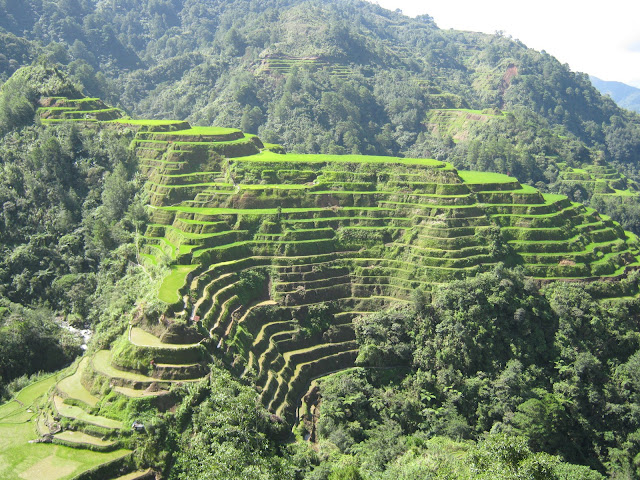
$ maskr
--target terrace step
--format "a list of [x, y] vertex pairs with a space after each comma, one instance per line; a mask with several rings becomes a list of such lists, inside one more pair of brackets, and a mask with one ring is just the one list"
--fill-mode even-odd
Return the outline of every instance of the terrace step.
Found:
[[199, 343], [180, 344], [166, 343], [162, 342], [158, 337], [138, 327], [131, 326], [128, 337], [130, 342], [136, 346], [152, 348], [172, 350], [191, 349], [198, 347]]
[[134, 372], [116, 369], [111, 362], [111, 352], [107, 349], [96, 352], [92, 359], [92, 365], [95, 371], [109, 379], [112, 387], [125, 387], [138, 390], [144, 390], [154, 386], [165, 389], [169, 388], [172, 383], [186, 383], [199, 381], [202, 378], [176, 380], [160, 379]]
[[314, 379], [354, 366], [358, 353], [358, 349], [348, 350], [307, 362], [297, 364], [293, 376], [289, 382], [288, 389], [284, 400], [280, 406], [278, 406], [275, 412], [278, 416], [283, 417], [288, 416], [286, 410], [289, 409], [289, 416], [292, 416], [293, 409], [299, 402], [300, 398], [305, 391], [310, 382]]
[[95, 407], [99, 401], [99, 398], [90, 393], [83, 385], [81, 382], [81, 377], [90, 361], [89, 357], [84, 356], [80, 362], [74, 373], [57, 383], [56, 388], [61, 398], [71, 398], [79, 401], [85, 404], [90, 408]]
[[[323, 344], [308, 348], [284, 353], [285, 365], [271, 377], [275, 379], [277, 387], [270, 401], [267, 403], [268, 398], [262, 397], [263, 404], [265, 404], [270, 411], [275, 412], [286, 397], [289, 387], [289, 382], [297, 377], [296, 372], [299, 375], [302, 370], [302, 365], [312, 363], [318, 361], [323, 358], [329, 358], [333, 355], [348, 351], [357, 351], [357, 345], [355, 341], [349, 341], [333, 344]], [[291, 369], [292, 373], [286, 373], [287, 369]], [[269, 388], [264, 391], [269, 391]]]
[[116, 477], [109, 480], [150, 480], [156, 477], [154, 473], [150, 468], [145, 470], [140, 470]]
[[84, 423], [108, 429], [122, 429], [123, 425], [121, 421], [93, 415], [89, 414], [80, 408], [75, 406], [65, 404], [63, 398], [57, 395], [53, 395], [53, 404], [58, 414], [69, 419], [80, 421]]
[[120, 394], [130, 398], [136, 398], [157, 397], [169, 394], [169, 390], [162, 390], [152, 391], [136, 389], [131, 388], [122, 386], [114, 386], [113, 390]]
[[277, 305], [277, 301], [269, 300], [268, 300], [254, 302], [249, 308], [247, 308], [243, 315], [237, 322], [230, 324], [226, 332], [225, 333], [225, 337], [228, 337], [231, 332], [232, 328], [237, 325], [237, 326], [244, 325], [248, 317], [253, 313], [259, 309], [264, 307]]
[[152, 373], [152, 377], [164, 380], [176, 380], [199, 379], [204, 377], [209, 372], [205, 363], [181, 364], [173, 364], [157, 363]]
[[53, 435], [54, 443], [57, 443], [56, 440], [60, 440], [66, 444], [71, 444], [77, 448], [83, 448], [105, 450], [117, 446], [117, 442], [112, 440], [105, 440], [82, 432], [67, 430]]

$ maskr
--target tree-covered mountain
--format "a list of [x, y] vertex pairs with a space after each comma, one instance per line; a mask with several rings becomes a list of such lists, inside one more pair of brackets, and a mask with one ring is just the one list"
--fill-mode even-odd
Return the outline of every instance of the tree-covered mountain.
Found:
[[[96, 467], [102, 478], [117, 478], [119, 472], [151, 467], [169, 478], [278, 478], [303, 479], [423, 477], [442, 478], [485, 478], [600, 479], [602, 471], [635, 478], [635, 363], [639, 344], [634, 331], [638, 288], [636, 239], [610, 220], [559, 195], [546, 195], [501, 174], [458, 171], [444, 161], [390, 157], [281, 154], [282, 149], [234, 129], [191, 127], [183, 121], [133, 120], [95, 98], [83, 98], [58, 69], [39, 65], [18, 70], [0, 89], [0, 96], [35, 116], [37, 123], [24, 125], [28, 114], [6, 116], [0, 152], [5, 175], [3, 213], [6, 231], [0, 347], [4, 382], [39, 368], [56, 369], [70, 360], [79, 348], [58, 326], [60, 319], [91, 323], [95, 334], [84, 357], [60, 375], [36, 382], [0, 410], [0, 418], [34, 415], [36, 430], [61, 447], [50, 454], [39, 451], [34, 461], [43, 462], [52, 455], [67, 468], [62, 447], [95, 450], [93, 456], [78, 451], [74, 457]], [[3, 474], [27, 474], [26, 465], [18, 462], [34, 434], [26, 427], [0, 424], [0, 433], [19, 439], [0, 450]], [[568, 276], [586, 285], [552, 285], [543, 289], [524, 273], [542, 282]], [[303, 396], [307, 381], [336, 369], [348, 371], [325, 379]], [[37, 403], [24, 404], [32, 389], [56, 386]], [[130, 436], [124, 425], [145, 424], [145, 434]], [[286, 446], [290, 422], [296, 423], [297, 443]], [[513, 272], [495, 262], [519, 260], [521, 267]], [[301, 395], [305, 400], [297, 424], [295, 407]], [[608, 282], [592, 282], [592, 275], [610, 277]], [[25, 382], [23, 378], [8, 385], [9, 392]], [[307, 431], [314, 444], [302, 441]]]
[[621, 82], [609, 81], [605, 81], [593, 76], [590, 76], [591, 81], [598, 90], [605, 95], [610, 95], [613, 100], [620, 106], [636, 112], [640, 112], [640, 89]]
[[131, 0], [114, 2], [81, 0], [46, 2], [31, 0], [20, 4], [0, 2], [0, 26], [10, 33], [40, 44], [40, 52], [65, 65], [86, 88], [137, 115], [155, 118], [179, 118], [199, 124], [239, 126], [266, 139], [283, 141], [292, 151], [317, 152], [401, 153], [419, 144], [434, 151], [443, 143], [424, 128], [430, 108], [505, 109], [525, 108], [527, 115], [556, 129], [555, 135], [568, 134], [611, 159], [630, 162], [638, 159], [638, 143], [633, 124], [639, 121], [599, 94], [584, 74], [574, 73], [548, 54], [528, 49], [523, 43], [499, 36], [439, 29], [428, 15], [412, 19], [369, 3], [350, 0], [330, 1], [162, 1], [146, 2]]
[[[232, 127], [259, 134], [264, 141], [281, 143], [291, 151], [310, 153], [360, 153], [432, 157], [453, 162], [458, 167], [507, 173], [543, 190], [567, 194], [574, 200], [589, 203], [595, 193], [638, 192], [624, 182], [601, 192], [593, 190], [594, 179], [565, 181], [563, 171], [595, 163], [613, 165], [618, 174], [639, 181], [635, 165], [640, 157], [640, 119], [598, 92], [585, 74], [573, 72], [550, 55], [503, 36], [439, 29], [428, 15], [412, 19], [370, 3], [353, 0], [237, 1], [53, 1], [29, 0], [23, 5], [0, 1], [0, 29], [11, 48], [0, 68], [7, 75], [24, 62], [42, 55], [61, 65], [85, 91], [141, 117], [186, 119], [193, 124]], [[629, 198], [598, 197], [596, 206], [638, 233], [639, 217]]]

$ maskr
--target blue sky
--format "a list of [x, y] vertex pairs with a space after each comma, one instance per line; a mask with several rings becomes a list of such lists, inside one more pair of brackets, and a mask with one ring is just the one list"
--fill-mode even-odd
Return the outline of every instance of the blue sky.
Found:
[[640, 87], [640, 0], [612, 0], [595, 2], [580, 0], [541, 0], [523, 2], [518, 0], [440, 0], [436, 1], [394, 0], [369, 0], [391, 10], [400, 9], [408, 16], [423, 14], [432, 16], [440, 28], [446, 29], [450, 28], [491, 33], [501, 30], [535, 50], [545, 50], [576, 71], [584, 72], [608, 81], [619, 81]]

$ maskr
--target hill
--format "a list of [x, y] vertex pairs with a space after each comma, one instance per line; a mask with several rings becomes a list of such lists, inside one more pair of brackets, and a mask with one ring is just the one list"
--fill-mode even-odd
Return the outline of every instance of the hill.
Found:
[[[0, 39], [6, 47], [0, 96], [0, 244], [0, 372], [4, 397], [30, 384], [1, 410], [0, 477], [145, 478], [159, 472], [167, 478], [469, 478], [483, 471], [487, 478], [637, 478], [638, 419], [638, 239], [629, 229], [639, 230], [637, 162], [640, 150], [638, 117], [597, 93], [585, 75], [574, 73], [551, 57], [502, 36], [440, 30], [427, 15], [414, 20], [360, 1], [158, 1], [28, 0], [21, 5], [0, 1]], [[85, 355], [56, 375], [36, 381], [19, 375], [61, 368], [77, 356], [81, 345], [62, 330], [68, 325], [90, 324], [94, 333]]]
[[608, 95], [620, 106], [636, 112], [640, 112], [640, 89], [620, 82], [609, 81], [605, 81], [592, 76], [590, 78], [595, 87], [603, 94]]
[[[428, 15], [412, 19], [369, 3], [350, 0], [319, 2], [313, 0], [204, 2], [196, 7], [185, 1], [152, 3], [130, 0], [123, 2], [82, 2], [29, 0], [24, 9], [5, 4], [0, 27], [24, 39], [44, 43], [43, 53], [56, 62], [68, 65], [68, 70], [94, 94], [147, 118], [179, 118], [199, 124], [240, 127], [267, 140], [282, 141], [289, 149], [309, 153], [336, 153], [397, 154], [406, 152], [422, 133], [428, 112], [435, 108], [506, 109], [525, 107], [529, 115], [565, 129], [589, 147], [596, 147], [608, 158], [629, 162], [637, 160], [639, 146], [631, 141], [631, 151], [618, 153], [616, 131], [638, 122], [596, 91], [586, 75], [573, 72], [548, 54], [537, 52], [516, 41], [499, 36], [439, 29]], [[426, 144], [434, 150], [439, 144], [437, 137]], [[623, 121], [612, 125], [612, 116]]]
[[[59, 378], [45, 385], [55, 385], [40, 402], [35, 423], [40, 435], [58, 445], [104, 453], [78, 457], [105, 478], [138, 467], [156, 466], [173, 472], [192, 471], [194, 462], [161, 465], [139, 459], [150, 455], [156, 429], [185, 428], [185, 442], [193, 443], [189, 428], [200, 428], [197, 418], [179, 428], [171, 415], [164, 424], [153, 418], [187, 398], [200, 409], [207, 405], [189, 396], [212, 395], [223, 387], [241, 389], [250, 405], [251, 395], [220, 370], [222, 366], [256, 387], [261, 403], [273, 416], [260, 428], [279, 436], [298, 421], [298, 406], [312, 379], [361, 364], [387, 362], [369, 329], [359, 330], [369, 316], [385, 309], [442, 302], [449, 283], [455, 288], [497, 276], [501, 288], [514, 288], [512, 299], [526, 291], [522, 306], [531, 301], [531, 290], [518, 277], [500, 273], [499, 262], [521, 267], [520, 274], [541, 285], [557, 279], [590, 283], [605, 278], [590, 291], [598, 300], [633, 304], [637, 291], [638, 239], [610, 219], [558, 195], [543, 194], [507, 175], [459, 170], [439, 160], [373, 156], [284, 154], [282, 148], [234, 128], [194, 127], [181, 120], [133, 120], [95, 98], [71, 98], [59, 95], [39, 98], [37, 115], [45, 130], [56, 131], [70, 126], [100, 137], [110, 132], [129, 139], [147, 190], [149, 217], [145, 233], [136, 240], [133, 280], [138, 288], [129, 311], [98, 325], [98, 335], [86, 356]], [[135, 421], [148, 426], [150, 436], [129, 436], [123, 426]], [[557, 316], [555, 307], [539, 305], [539, 316]], [[416, 364], [427, 361], [419, 353], [426, 345], [413, 347]], [[31, 78], [38, 72], [18, 71], [15, 78]], [[32, 436], [9, 429], [22, 442]], [[494, 365], [505, 367], [506, 358], [496, 355]], [[23, 443], [18, 443], [14, 455], [25, 455]], [[508, 309], [507, 317], [528, 316]], [[561, 451], [576, 461], [574, 450]], [[386, 322], [381, 317], [374, 328], [382, 328]], [[254, 452], [246, 459], [251, 463], [257, 459]], [[496, 291], [489, 304], [498, 303]], [[163, 441], [167, 453], [174, 449]]]
[[[634, 166], [640, 157], [640, 120], [595, 89], [586, 75], [574, 72], [547, 53], [534, 51], [521, 43], [501, 36], [439, 29], [430, 17], [409, 18], [357, 0], [316, 1], [312, 0], [203, 2], [196, 7], [189, 2], [82, 2], [29, 0], [23, 10], [6, 3], [2, 24], [11, 43], [26, 45], [5, 66], [5, 75], [37, 55], [60, 64], [77, 84], [83, 85], [89, 95], [102, 98], [142, 118], [187, 120], [194, 125], [214, 125], [241, 129], [299, 153], [360, 154], [435, 158], [453, 163], [457, 168], [490, 171], [511, 175], [546, 192], [564, 194], [608, 214], [639, 234], [640, 216], [624, 197], [591, 203], [592, 191], [589, 184], [558, 182], [565, 165], [576, 168], [600, 163], [635, 182], [640, 180]], [[480, 111], [480, 120], [460, 118]], [[505, 116], [481, 114], [505, 112]], [[440, 114], [455, 109], [459, 114]], [[634, 192], [626, 187], [614, 190]]]

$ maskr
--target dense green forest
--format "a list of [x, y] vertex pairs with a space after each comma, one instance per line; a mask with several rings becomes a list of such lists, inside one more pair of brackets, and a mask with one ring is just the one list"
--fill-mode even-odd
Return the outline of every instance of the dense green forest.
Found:
[[[92, 328], [91, 355], [110, 347], [139, 316], [158, 317], [167, 306], [157, 299], [158, 283], [171, 269], [170, 257], [152, 265], [142, 260], [140, 247], [149, 224], [147, 191], [132, 144], [135, 131], [85, 128], [81, 123], [44, 124], [37, 115], [41, 97], [100, 97], [134, 117], [187, 120], [193, 124], [240, 128], [293, 153], [392, 155], [443, 160], [463, 169], [505, 173], [546, 193], [560, 193], [614, 217], [626, 229], [639, 233], [640, 118], [597, 92], [585, 74], [572, 72], [550, 55], [503, 36], [439, 29], [429, 15], [411, 19], [368, 3], [350, 0], [320, 1], [75, 0], [0, 2], [0, 396], [4, 401], [42, 374], [67, 366], [83, 353], [80, 340], [60, 324]], [[160, 401], [125, 402], [109, 389], [95, 414], [145, 422], [146, 435], [122, 437], [119, 445], [135, 451], [131, 463], [138, 468], [151, 466], [171, 479], [265, 478], [315, 479], [561, 479], [640, 478], [638, 274], [630, 274], [618, 282], [540, 283], [524, 276], [523, 271], [499, 265], [487, 273], [441, 285], [429, 298], [417, 290], [411, 303], [354, 318], [358, 366], [317, 380], [294, 428], [260, 405], [250, 377], [241, 380], [229, 372], [229, 359], [216, 360], [207, 379], [174, 387], [168, 396], [177, 407], [170, 411]], [[309, 315], [306, 336], [320, 335], [330, 314], [321, 309]], [[263, 277], [242, 277], [246, 284], [263, 282]]]
[[0, 89], [0, 105], [4, 105], [1, 122], [9, 131], [0, 142], [0, 223], [0, 312], [3, 316], [0, 364], [1, 385], [23, 375], [45, 370], [54, 370], [68, 363], [79, 351], [79, 342], [62, 333], [54, 318], [60, 314], [78, 327], [106, 315], [100, 291], [128, 269], [126, 258], [135, 260], [135, 252], [127, 247], [135, 244], [135, 233], [145, 222], [140, 180], [136, 174], [136, 160], [129, 150], [127, 139], [105, 132], [99, 135], [68, 124], [52, 130], [34, 124], [35, 99], [48, 92], [75, 93], [74, 87], [51, 68], [39, 67], [28, 78], [14, 77]]

